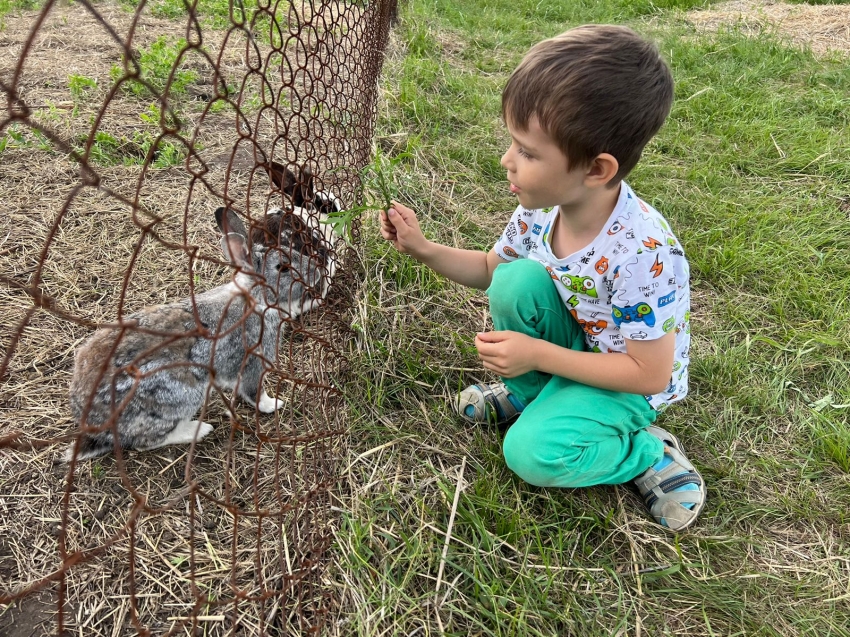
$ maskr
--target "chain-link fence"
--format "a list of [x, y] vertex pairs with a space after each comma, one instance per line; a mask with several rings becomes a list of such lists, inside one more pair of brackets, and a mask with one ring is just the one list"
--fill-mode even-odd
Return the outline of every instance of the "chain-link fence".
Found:
[[396, 0], [91, 0], [57, 1], [11, 0], [0, 4], [0, 87], [5, 104], [0, 119], [0, 625], [1, 635], [296, 635], [321, 633], [335, 607], [322, 581], [335, 519], [332, 506], [345, 426], [339, 388], [346, 377], [346, 315], [352, 296], [351, 255], [321, 221], [324, 215], [359, 204], [362, 171], [370, 159], [379, 73]]

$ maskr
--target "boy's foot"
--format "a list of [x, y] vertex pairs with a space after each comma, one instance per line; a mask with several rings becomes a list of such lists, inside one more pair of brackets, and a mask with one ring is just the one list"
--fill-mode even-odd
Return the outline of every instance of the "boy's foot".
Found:
[[505, 425], [516, 419], [524, 408], [523, 404], [511, 393], [503, 383], [478, 384], [470, 386], [463, 390], [458, 397], [456, 405], [460, 416], [468, 422], [475, 424], [484, 424], [492, 422], [498, 425]]
[[665, 445], [663, 458], [633, 481], [655, 520], [663, 526], [673, 531], [682, 531], [694, 523], [705, 505], [705, 485], [703, 479], [685, 455], [679, 440], [667, 431], [655, 426], [650, 426], [645, 431], [661, 440]]

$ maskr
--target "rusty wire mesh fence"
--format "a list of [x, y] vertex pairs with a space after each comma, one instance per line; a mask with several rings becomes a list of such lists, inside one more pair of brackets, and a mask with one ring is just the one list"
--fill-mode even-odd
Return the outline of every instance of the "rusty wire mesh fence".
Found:
[[334, 610], [322, 574], [335, 523], [332, 505], [344, 431], [339, 386], [346, 378], [346, 314], [352, 298], [351, 253], [320, 221], [323, 214], [359, 204], [362, 170], [370, 160], [379, 74], [396, 0], [73, 0], [10, 0], [0, 6], [0, 86], [4, 103], [0, 121], [0, 635], [282, 635], [321, 634]]

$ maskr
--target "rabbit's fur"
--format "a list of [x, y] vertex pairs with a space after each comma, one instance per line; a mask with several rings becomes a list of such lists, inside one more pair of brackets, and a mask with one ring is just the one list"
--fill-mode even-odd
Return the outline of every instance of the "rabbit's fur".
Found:
[[295, 317], [316, 307], [324, 298], [336, 267], [332, 234], [303, 208], [291, 213], [271, 211], [253, 227], [250, 236], [240, 218], [233, 211], [220, 208], [214, 214], [222, 232], [221, 249], [238, 271], [232, 282], [175, 303], [143, 309], [124, 320], [120, 326], [99, 329], [78, 349], [70, 390], [71, 412], [85, 430], [67, 452], [64, 460], [92, 458], [115, 449], [114, 431], [122, 448], [144, 450], [201, 439], [213, 430], [211, 425], [193, 419], [204, 404], [211, 386], [233, 391], [261, 412], [271, 413], [283, 403], [265, 393], [262, 387], [263, 374], [275, 364], [282, 319]]

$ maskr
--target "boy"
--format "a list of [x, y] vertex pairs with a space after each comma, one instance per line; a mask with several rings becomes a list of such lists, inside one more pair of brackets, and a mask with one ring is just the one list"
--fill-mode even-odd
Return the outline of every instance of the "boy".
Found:
[[634, 482], [655, 519], [670, 530], [680, 531], [694, 523], [705, 502], [704, 481], [684, 454], [678, 438], [653, 425], [657, 412], [686, 395], [689, 339], [689, 269], [681, 246], [662, 216], [638, 198], [623, 180], [637, 162], [645, 145], [660, 128], [669, 113], [673, 97], [673, 77], [655, 47], [626, 27], [588, 24], [533, 46], [510, 78], [503, 92], [502, 115], [513, 141], [500, 161], [519, 204], [496, 245], [487, 253], [439, 245], [424, 238], [413, 211], [396, 202], [381, 214], [381, 236], [435, 271], [463, 285], [487, 290], [495, 331], [476, 334], [475, 343], [484, 367], [502, 376], [502, 383], [473, 385], [462, 392], [456, 403], [461, 416], [469, 422], [507, 424], [516, 420], [507, 432], [502, 447], [508, 467], [529, 483], [540, 486], [573, 487]]

